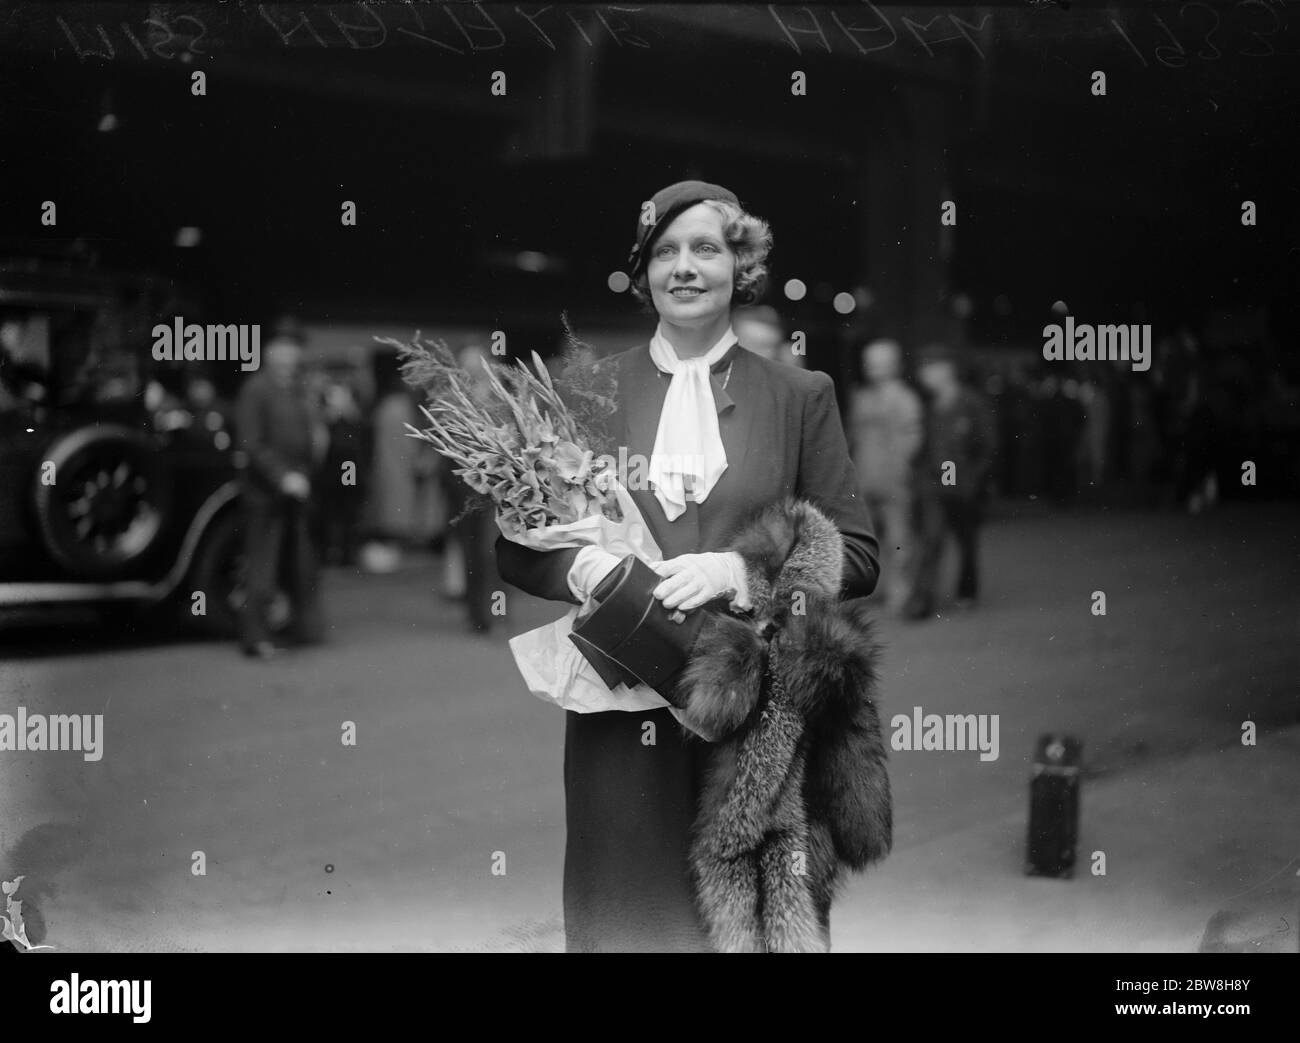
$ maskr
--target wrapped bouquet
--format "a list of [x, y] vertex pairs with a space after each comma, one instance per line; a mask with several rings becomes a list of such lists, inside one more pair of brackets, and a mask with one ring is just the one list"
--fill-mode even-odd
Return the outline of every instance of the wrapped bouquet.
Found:
[[[621, 557], [632, 554], [650, 564], [662, 561], [662, 554], [631, 495], [618, 479], [615, 440], [608, 426], [615, 407], [613, 377], [597, 365], [591, 349], [571, 339], [559, 376], [553, 379], [544, 362], [533, 352], [533, 370], [519, 359], [512, 366], [480, 358], [479, 372], [461, 365], [443, 341], [422, 339], [418, 332], [411, 342], [376, 338], [400, 351], [403, 378], [429, 398], [421, 408], [426, 427], [408, 426], [408, 435], [426, 441], [451, 462], [453, 471], [473, 492], [470, 509], [494, 509], [498, 528], [506, 539], [539, 551], [595, 545]], [[510, 640], [515, 661], [531, 692], [566, 709], [586, 712], [652, 709], [668, 703], [646, 686], [610, 690], [568, 637], [581, 609], [573, 606], [563, 618]]]

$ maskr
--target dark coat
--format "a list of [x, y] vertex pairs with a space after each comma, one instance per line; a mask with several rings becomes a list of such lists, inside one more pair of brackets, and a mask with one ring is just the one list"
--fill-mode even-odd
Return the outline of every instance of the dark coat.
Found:
[[273, 500], [279, 497], [279, 483], [286, 473], [293, 471], [312, 477], [317, 460], [314, 432], [324, 425], [316, 406], [300, 382], [288, 390], [281, 388], [266, 370], [251, 375], [240, 389], [235, 408], [235, 431], [238, 449], [245, 453], [246, 461], [242, 473], [243, 490], [246, 496]]
[[[713, 920], [692, 868], [702, 799], [727, 776], [709, 768], [710, 762], [731, 755], [729, 743], [715, 747], [685, 738], [684, 729], [664, 710], [635, 715], [618, 712], [568, 716], [565, 753], [566, 806], [565, 919], [570, 948], [585, 951], [718, 948]], [[865, 596], [874, 589], [878, 575], [878, 548], [856, 483], [830, 377], [773, 362], [737, 346], [713, 367], [712, 384], [728, 466], [703, 504], [688, 503], [685, 512], [670, 524], [651, 488], [630, 490], [664, 556], [726, 550], [757, 509], [795, 497], [816, 505], [838, 532], [836, 586], [841, 597]], [[618, 409], [612, 426], [628, 453], [650, 458], [669, 379], [654, 366], [646, 344], [603, 360], [616, 368]], [[499, 537], [495, 546], [501, 578], [536, 597], [574, 603], [566, 578], [577, 550], [534, 551]], [[651, 718], [660, 730], [657, 745], [643, 746], [640, 729]], [[853, 717], [819, 716], [819, 726], [859, 728]], [[826, 756], [855, 756], [854, 745], [820, 746]], [[753, 625], [727, 615], [734, 625], [753, 633]], [[829, 855], [812, 861], [818, 867], [830, 866]], [[835, 772], [821, 772], [812, 777], [833, 780]], [[817, 904], [825, 920], [829, 900]]]
[[[728, 466], [703, 504], [688, 503], [685, 512], [670, 523], [651, 489], [632, 489], [632, 494], [665, 558], [721, 550], [756, 507], [794, 495], [813, 502], [833, 521], [843, 537], [843, 597], [865, 596], [873, 591], [878, 577], [878, 550], [847, 448], [832, 380], [827, 374], [772, 362], [737, 345], [713, 367], [712, 384]], [[604, 364], [617, 366], [619, 411], [614, 424], [629, 452], [650, 459], [669, 380], [652, 362], [647, 344], [610, 357]], [[538, 551], [498, 538], [496, 545], [498, 568], [504, 580], [537, 597], [576, 603], [567, 585], [567, 575], [578, 549]]]
[[[997, 426], [993, 413], [983, 396], [974, 390], [963, 387], [952, 404], [945, 409], [932, 402], [928, 410], [924, 444], [917, 461], [917, 484], [927, 493], [945, 498], [980, 501], [987, 497], [997, 445]], [[942, 479], [945, 465], [953, 464], [955, 484], [944, 485]]]
[[697, 896], [715, 948], [725, 952], [821, 952], [830, 946], [824, 926], [842, 869], [859, 870], [888, 853], [892, 842], [892, 805], [886, 766], [887, 751], [875, 699], [877, 647], [863, 601], [841, 602], [842, 538], [829, 518], [807, 502], [792, 499], [763, 508], [727, 548], [741, 553], [754, 606], [752, 622], [723, 613], [709, 614], [699, 634], [681, 686], [689, 725], [718, 739], [694, 827], [690, 858]]

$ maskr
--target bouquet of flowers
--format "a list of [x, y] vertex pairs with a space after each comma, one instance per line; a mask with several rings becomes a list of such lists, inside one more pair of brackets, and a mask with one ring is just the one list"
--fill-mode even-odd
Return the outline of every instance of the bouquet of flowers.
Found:
[[486, 359], [481, 360], [487, 388], [475, 385], [441, 342], [421, 342], [418, 337], [410, 345], [388, 340], [404, 353], [403, 377], [433, 393], [429, 406], [420, 406], [429, 426], [422, 430], [408, 425], [410, 435], [427, 441], [454, 463], [453, 471], [480, 497], [487, 497], [495, 507], [502, 532], [512, 535], [601, 515], [618, 522], [621, 518], [616, 500], [610, 495], [611, 470], [606, 459], [597, 460], [586, 436], [564, 402], [541, 359], [533, 352], [536, 376], [521, 362], [499, 374]]
[[[482, 359], [479, 375], [461, 366], [443, 341], [422, 339], [417, 331], [412, 342], [376, 338], [398, 349], [404, 381], [428, 395], [421, 408], [427, 427], [408, 426], [408, 435], [428, 442], [453, 464], [452, 469], [474, 492], [470, 508], [494, 508], [498, 527], [504, 538], [539, 551], [595, 545], [621, 557], [631, 553], [652, 564], [663, 558], [637, 506], [617, 476], [616, 439], [608, 424], [615, 408], [613, 374], [597, 364], [593, 352], [571, 335], [560, 375], [553, 379], [541, 357], [532, 354], [533, 370], [518, 359], [513, 366]], [[642, 686], [613, 696], [567, 636], [580, 610], [575, 606], [560, 620], [510, 640], [516, 661], [532, 693], [566, 708], [586, 712], [611, 709], [641, 710], [667, 705], [657, 694]]]

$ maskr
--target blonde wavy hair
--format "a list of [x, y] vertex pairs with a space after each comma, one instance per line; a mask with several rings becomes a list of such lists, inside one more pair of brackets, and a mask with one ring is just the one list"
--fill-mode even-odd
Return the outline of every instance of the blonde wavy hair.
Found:
[[[702, 203], [714, 210], [721, 218], [725, 243], [736, 258], [733, 286], [733, 303], [737, 305], [751, 304], [760, 297], [767, 284], [768, 270], [765, 262], [773, 246], [773, 236], [769, 224], [726, 200], [706, 200]], [[649, 310], [654, 310], [646, 272], [649, 263], [648, 258], [630, 287], [633, 296]], [[651, 250], [652, 239], [646, 246], [647, 251]]]

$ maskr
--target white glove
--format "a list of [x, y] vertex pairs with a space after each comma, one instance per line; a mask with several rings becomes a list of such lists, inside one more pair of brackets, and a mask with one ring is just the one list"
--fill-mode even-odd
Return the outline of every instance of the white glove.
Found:
[[687, 611], [697, 608], [721, 596], [729, 596], [731, 607], [743, 610], [748, 609], [750, 605], [743, 558], [736, 552], [709, 552], [696, 554], [685, 554], [651, 566], [657, 574], [666, 578], [654, 590], [654, 596], [661, 600], [665, 608]]
[[620, 557], [593, 545], [588, 545], [579, 550], [567, 575], [568, 585], [575, 598], [584, 603], [588, 600], [590, 594], [599, 584], [622, 561]]

